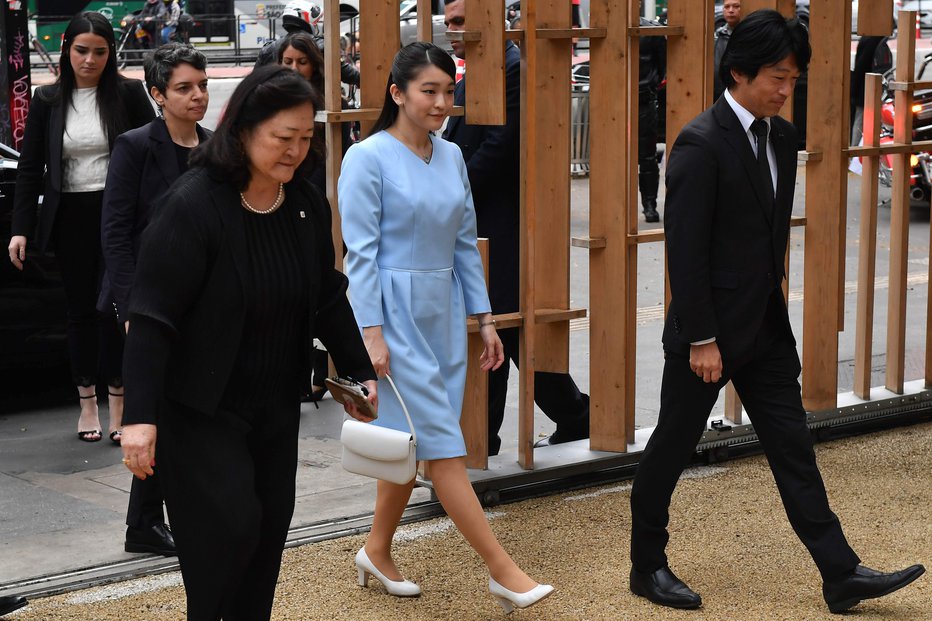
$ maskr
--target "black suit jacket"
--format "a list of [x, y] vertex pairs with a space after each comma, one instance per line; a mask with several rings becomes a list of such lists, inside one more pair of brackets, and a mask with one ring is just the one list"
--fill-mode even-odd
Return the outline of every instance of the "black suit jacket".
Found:
[[[680, 133], [669, 155], [664, 224], [672, 297], [663, 333], [664, 348], [688, 356], [690, 343], [715, 337], [724, 361], [735, 363], [750, 354], [772, 296], [780, 294], [796, 176], [796, 132], [792, 124], [779, 117], [772, 117], [770, 137], [776, 157], [778, 185], [772, 214], [763, 199], [763, 184], [751, 143], [725, 97], [691, 121]], [[784, 330], [793, 339], [786, 308], [782, 302], [778, 330]]]
[[[506, 108], [506, 124], [498, 126], [468, 124], [463, 117], [451, 117], [443, 137], [460, 146], [465, 160], [477, 217], [478, 236], [490, 238], [490, 299], [493, 313], [517, 312], [519, 304], [519, 235], [520, 209], [520, 50], [511, 42], [507, 42], [505, 52]], [[465, 91], [468, 78], [464, 77], [455, 87], [454, 104], [461, 105], [465, 104]]]
[[[161, 324], [172, 336], [168, 359], [160, 370], [164, 375], [162, 386], [157, 372], [136, 377], [126, 377], [127, 397], [124, 424], [157, 422], [158, 400], [141, 396], [162, 394], [173, 401], [213, 416], [226, 388], [235, 363], [246, 318], [244, 288], [248, 286], [249, 261], [244, 220], [245, 212], [234, 187], [213, 177], [202, 167], [188, 171], [174, 184], [157, 214], [143, 233], [130, 309], [131, 323], [141, 316]], [[315, 334], [323, 341], [339, 372], [362, 381], [376, 378], [346, 294], [347, 278], [334, 268], [334, 253], [331, 236], [331, 212], [325, 198], [307, 180], [299, 179], [286, 184], [286, 201], [281, 208], [288, 211], [296, 232], [309, 279], [310, 304], [302, 349], [302, 374], [310, 374]], [[136, 345], [129, 342], [139, 334], [129, 329], [127, 351]], [[145, 385], [131, 385], [131, 379]]]
[[[181, 175], [174, 145], [164, 120], [157, 118], [150, 123], [120, 135], [114, 145], [103, 199], [101, 229], [101, 245], [106, 269], [97, 306], [102, 311], [112, 306], [119, 317], [124, 319], [129, 307], [129, 302], [141, 234], [160, 205], [171, 184]], [[206, 141], [212, 133], [198, 125], [196, 129], [200, 142]]]
[[[12, 236], [23, 235], [30, 242], [36, 242], [40, 250], [47, 250], [54, 227], [62, 186], [62, 147], [64, 128], [64, 109], [58, 94], [58, 84], [38, 88], [31, 102], [18, 166], [11, 231]], [[153, 119], [155, 115], [144, 87], [140, 81], [121, 78], [120, 85], [121, 101], [125, 108], [131, 129], [144, 125]], [[43, 198], [41, 210], [36, 208], [40, 194]], [[113, 149], [115, 137], [110, 139], [110, 148]]]

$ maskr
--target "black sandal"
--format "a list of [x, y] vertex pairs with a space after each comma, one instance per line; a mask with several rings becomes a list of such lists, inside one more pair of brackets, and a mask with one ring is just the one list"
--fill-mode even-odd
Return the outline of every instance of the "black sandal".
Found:
[[[122, 429], [118, 429], [113, 431], [109, 433], [109, 437], [112, 443], [121, 447]], [[125, 393], [115, 393], [108, 390], [108, 395], [115, 397], [123, 397]]]
[[[96, 430], [82, 431], [78, 431], [77, 434], [79, 440], [87, 442], [99, 442], [102, 438], [102, 429], [94, 429]], [[96, 392], [95, 394], [84, 396], [79, 396], [80, 400], [90, 399], [92, 398], [96, 399]]]

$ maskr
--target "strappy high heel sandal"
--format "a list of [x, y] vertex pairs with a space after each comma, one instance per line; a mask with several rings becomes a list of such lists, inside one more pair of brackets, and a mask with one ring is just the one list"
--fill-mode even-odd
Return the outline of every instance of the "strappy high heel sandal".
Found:
[[[112, 443], [118, 446], [122, 445], [121, 444], [122, 434], [122, 428], [113, 431], [109, 433], [109, 437]], [[123, 397], [125, 393], [115, 393], [108, 390], [108, 395], [114, 397]]]
[[[77, 434], [79, 440], [86, 442], [99, 442], [102, 438], [102, 429], [94, 429], [96, 430], [78, 431]], [[96, 399], [96, 393], [86, 396], [79, 396], [79, 399], [83, 400], [88, 399]]]

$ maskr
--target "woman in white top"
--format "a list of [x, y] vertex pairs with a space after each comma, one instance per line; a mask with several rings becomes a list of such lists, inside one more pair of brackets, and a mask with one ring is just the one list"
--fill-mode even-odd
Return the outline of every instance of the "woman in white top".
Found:
[[[114, 33], [109, 21], [97, 12], [76, 14], [64, 32], [61, 49], [60, 76], [54, 84], [37, 89], [29, 110], [18, 169], [9, 251], [10, 260], [18, 270], [28, 270], [27, 247], [55, 251], [66, 296], [69, 353], [72, 373], [81, 401], [81, 412], [77, 428], [79, 440], [95, 442], [102, 438], [96, 396], [98, 378], [109, 385], [110, 439], [119, 444], [123, 405], [121, 368], [122, 340], [114, 315], [97, 312], [96, 305], [102, 271], [100, 224], [102, 197], [113, 144], [119, 134], [150, 122], [155, 116], [141, 81], [122, 78], [117, 72]], [[36, 208], [42, 194], [42, 210]]]

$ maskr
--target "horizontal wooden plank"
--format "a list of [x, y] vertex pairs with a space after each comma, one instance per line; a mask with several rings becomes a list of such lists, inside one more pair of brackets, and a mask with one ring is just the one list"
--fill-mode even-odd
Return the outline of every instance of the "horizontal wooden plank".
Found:
[[482, 41], [482, 31], [471, 31], [467, 30], [465, 31], [449, 31], [445, 33], [446, 37], [448, 41], [471, 42]]
[[536, 35], [541, 39], [561, 39], [584, 38], [592, 39], [593, 38], [605, 38], [607, 35], [607, 28], [570, 28], [566, 29], [554, 28], [539, 28]]
[[844, 150], [849, 157], [875, 157], [882, 154], [904, 154], [932, 150], [932, 140], [927, 140], [908, 143], [888, 143], [877, 146], [857, 146], [849, 147]]
[[[357, 121], [372, 121], [377, 120], [381, 112], [381, 108], [361, 108], [336, 111], [328, 111], [322, 110], [317, 112], [315, 116], [315, 122], [322, 123], [335, 123]], [[463, 106], [454, 106], [449, 116], [464, 116], [465, 111]]]
[[626, 236], [629, 245], [660, 242], [664, 240], [665, 237], [663, 229], [654, 229], [648, 231], [640, 232]]
[[575, 247], [592, 249], [599, 248], [604, 248], [606, 245], [606, 239], [602, 237], [571, 237], [571, 246]]
[[629, 27], [627, 31], [628, 37], [672, 36], [682, 36], [684, 33], [684, 26], [646, 26], [642, 27], [638, 27]]
[[807, 222], [806, 216], [792, 216], [790, 222], [790, 226], [793, 227], [805, 226]]
[[820, 151], [798, 151], [797, 156], [797, 162], [818, 161], [822, 161], [823, 157], [823, 153]]
[[911, 91], [932, 89], [932, 81], [925, 81], [903, 82], [893, 81], [888, 83], [888, 88], [893, 91]]
[[525, 31], [522, 29], [505, 29], [505, 37], [507, 40], [518, 41], [523, 41]]
[[[578, 308], [574, 309], [538, 309], [535, 313], [536, 323], [553, 323], [586, 317], [588, 312], [586, 308]], [[497, 330], [518, 327], [523, 326], [523, 315], [519, 311], [514, 313], [498, 314], [493, 316]], [[477, 319], [468, 318], [466, 323], [467, 325], [467, 332], [472, 333], [477, 332], [479, 328]]]

